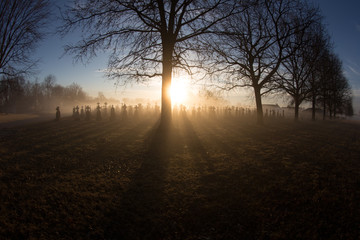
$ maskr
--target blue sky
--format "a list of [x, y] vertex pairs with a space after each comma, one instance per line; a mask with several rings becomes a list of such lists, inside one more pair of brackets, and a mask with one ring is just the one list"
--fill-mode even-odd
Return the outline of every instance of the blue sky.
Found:
[[360, 0], [345, 0], [341, 1], [337, 0], [313, 0], [315, 4], [319, 5], [322, 13], [325, 18], [324, 21], [325, 22], [334, 45], [335, 51], [339, 56], [343, 62], [344, 71], [354, 90], [360, 90]]
[[[63, 46], [67, 43], [75, 42], [79, 34], [72, 34], [63, 39], [55, 35], [50, 35], [40, 43], [36, 53], [36, 57], [40, 58], [38, 79], [42, 81], [45, 76], [52, 74], [56, 76], [58, 83], [64, 86], [68, 85], [74, 82], [80, 84], [86, 92], [95, 97], [100, 90], [107, 96], [121, 99], [125, 97], [136, 98], [136, 97], [149, 98], [155, 98], [160, 97], [160, 85], [158, 84], [147, 86], [130, 86], [126, 89], [115, 89], [113, 81], [105, 79], [99, 70], [106, 68], [108, 58], [104, 55], [100, 55], [85, 65], [82, 62], [74, 63], [72, 56], [67, 55], [63, 56]], [[344, 72], [352, 87], [354, 95], [360, 96], [360, 0], [309, 0], [319, 6], [323, 16], [333, 43], [335, 52], [343, 62]], [[354, 104], [357, 114], [360, 109], [360, 97], [356, 97]], [[52, 30], [53, 26], [57, 24], [57, 21], [53, 20], [48, 30]], [[57, 4], [62, 2], [53, 0], [51, 1]]]
[[353, 102], [355, 113], [359, 115], [360, 107], [360, 0], [312, 0], [315, 4], [319, 5], [321, 12], [324, 17], [324, 21], [327, 26], [330, 35], [333, 42], [335, 53], [339, 56], [343, 63], [343, 70], [352, 88], [354, 97]]

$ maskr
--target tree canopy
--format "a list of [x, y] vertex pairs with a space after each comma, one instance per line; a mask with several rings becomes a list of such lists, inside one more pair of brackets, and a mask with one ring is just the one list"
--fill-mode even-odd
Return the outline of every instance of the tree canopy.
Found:
[[34, 67], [37, 61], [31, 58], [31, 54], [39, 42], [44, 36], [44, 27], [47, 23], [47, 20], [50, 12], [49, 7], [49, 2], [46, 0], [37, 0], [33, 1], [23, 0], [1, 0], [0, 5], [0, 74], [13, 76], [26, 73]]

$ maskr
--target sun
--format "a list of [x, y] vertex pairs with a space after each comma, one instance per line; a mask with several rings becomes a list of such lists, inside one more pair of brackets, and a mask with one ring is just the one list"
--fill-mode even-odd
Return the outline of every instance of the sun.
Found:
[[172, 82], [170, 93], [171, 97], [172, 105], [175, 105], [184, 104], [187, 98], [188, 88], [187, 84], [186, 79], [184, 79], [174, 78]]

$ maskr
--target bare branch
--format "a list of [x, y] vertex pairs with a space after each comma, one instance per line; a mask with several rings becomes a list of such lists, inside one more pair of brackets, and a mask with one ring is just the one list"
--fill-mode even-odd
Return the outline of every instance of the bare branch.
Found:
[[0, 6], [0, 71], [2, 74], [11, 75], [22, 74], [27, 72], [35, 66], [36, 60], [31, 59], [31, 53], [36, 47], [38, 43], [44, 36], [43, 29], [50, 12], [49, 11], [49, 4], [47, 0], [31, 1], [13, 0], [11, 1], [1, 1]]

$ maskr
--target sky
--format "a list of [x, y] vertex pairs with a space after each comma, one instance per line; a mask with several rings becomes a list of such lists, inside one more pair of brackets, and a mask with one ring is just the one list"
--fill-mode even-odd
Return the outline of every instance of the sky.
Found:
[[[58, 84], [65, 86], [76, 83], [82, 86], [84, 90], [92, 96], [97, 96], [99, 92], [103, 92], [106, 96], [120, 99], [127, 98], [143, 98], [147, 99], [160, 98], [160, 82], [156, 82], [148, 85], [139, 85], [129, 86], [125, 88], [116, 88], [113, 81], [106, 79], [100, 69], [105, 69], [107, 65], [107, 55], [100, 55], [88, 63], [74, 62], [72, 55], [64, 55], [64, 45], [68, 43], [75, 43], [79, 38], [79, 34], [75, 33], [62, 38], [56, 35], [50, 35], [42, 41], [37, 49], [35, 56], [40, 59], [38, 66], [39, 71], [37, 77], [41, 82], [47, 75], [51, 74], [55, 76]], [[360, 0], [308, 0], [319, 7], [322, 14], [329, 33], [334, 46], [334, 52], [339, 56], [343, 63], [343, 68], [345, 75], [348, 79], [353, 91], [355, 113], [359, 113], [360, 109]], [[58, 22], [54, 18], [49, 25], [49, 31], [53, 31]], [[231, 96], [233, 103], [237, 103], [236, 96]], [[50, 0], [58, 5], [62, 1]], [[54, 7], [55, 12], [58, 10]], [[64, 2], [69, 0], [62, 0]]]

